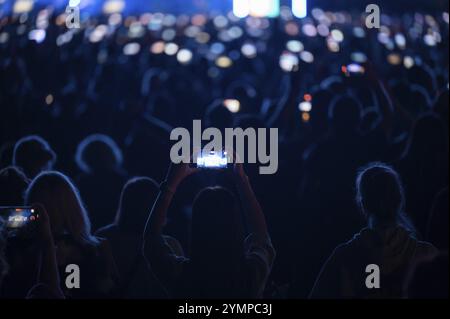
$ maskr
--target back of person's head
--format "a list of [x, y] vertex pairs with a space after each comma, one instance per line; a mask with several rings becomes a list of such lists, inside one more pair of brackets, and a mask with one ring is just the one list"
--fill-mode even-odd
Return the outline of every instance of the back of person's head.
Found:
[[439, 254], [430, 260], [424, 260], [413, 267], [406, 284], [406, 294], [409, 299], [448, 299], [449, 293], [449, 257], [447, 252]]
[[119, 167], [122, 165], [123, 159], [122, 153], [120, 149], [113, 139], [106, 135], [100, 134], [95, 134], [87, 137], [79, 143], [76, 153], [76, 162], [80, 169], [85, 173], [92, 173], [98, 171], [111, 170]]
[[227, 267], [227, 265], [239, 263], [243, 248], [243, 228], [238, 201], [234, 195], [226, 189], [221, 187], [216, 187], [212, 188], [206, 188], [199, 193], [193, 202], [192, 216], [191, 255], [193, 262], [204, 265], [222, 263], [220, 266]]
[[334, 130], [334, 134], [343, 134], [347, 135], [352, 134], [356, 132], [360, 126], [361, 118], [361, 108], [358, 102], [354, 98], [346, 96], [342, 96], [337, 98], [332, 101], [331, 106], [329, 110], [329, 118], [331, 126]]
[[151, 210], [159, 190], [159, 186], [153, 179], [145, 177], [137, 177], [129, 180], [123, 187], [115, 222], [119, 227], [122, 230], [126, 232], [132, 232], [139, 233], [143, 231], [143, 226], [149, 213]]
[[25, 204], [30, 205], [36, 203], [42, 204], [48, 213], [52, 230], [55, 236], [68, 235], [76, 241], [82, 244], [86, 243], [95, 244], [96, 240], [91, 234], [91, 224], [87, 212], [82, 203], [78, 190], [68, 177], [58, 172], [51, 171], [47, 172], [43, 172], [34, 179], [29, 186], [26, 192], [25, 199]]
[[23, 205], [25, 189], [28, 187], [29, 181], [22, 171], [21, 171], [15, 167], [11, 166], [0, 170], [0, 206], [18, 206]]
[[356, 201], [361, 211], [369, 221], [376, 223], [378, 225], [390, 225], [402, 222], [403, 211], [405, 203], [404, 189], [398, 173], [394, 169], [387, 165], [382, 163], [372, 163], [361, 169], [358, 174], [356, 180]]
[[41, 137], [33, 135], [25, 137], [16, 142], [13, 155], [13, 165], [18, 167], [23, 170], [27, 177], [31, 179], [33, 178], [42, 171], [51, 170], [56, 159], [56, 156], [54, 152], [51, 148], [48, 142]]

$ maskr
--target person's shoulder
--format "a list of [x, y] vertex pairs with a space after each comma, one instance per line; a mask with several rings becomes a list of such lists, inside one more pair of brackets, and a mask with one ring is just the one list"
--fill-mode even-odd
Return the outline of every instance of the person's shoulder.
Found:
[[338, 245], [334, 250], [331, 256], [332, 258], [337, 259], [345, 260], [350, 256], [355, 255], [356, 251], [358, 251], [361, 249], [363, 238], [367, 236], [368, 229], [364, 228], [360, 232], [356, 234], [350, 239]]

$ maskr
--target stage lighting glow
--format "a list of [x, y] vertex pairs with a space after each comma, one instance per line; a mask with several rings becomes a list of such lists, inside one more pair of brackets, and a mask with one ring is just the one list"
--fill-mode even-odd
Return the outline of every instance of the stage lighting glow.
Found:
[[233, 39], [237, 39], [243, 36], [244, 32], [243, 31], [240, 27], [236, 26], [232, 26], [228, 31], [229, 36]]
[[231, 59], [229, 57], [225, 56], [219, 56], [221, 57], [217, 58], [216, 62], [215, 62], [218, 67], [223, 68], [227, 68], [231, 67], [233, 63]]
[[257, 55], [257, 51], [256, 47], [253, 44], [247, 43], [243, 45], [241, 49], [241, 53], [246, 57], [251, 59], [256, 57]]
[[177, 54], [178, 50], [179, 50], [179, 46], [177, 44], [173, 43], [167, 43], [165, 46], [164, 50], [165, 54], [170, 55], [168, 56], [172, 56], [176, 54]]
[[351, 60], [357, 63], [361, 63], [360, 64], [367, 62], [367, 57], [364, 53], [360, 52], [353, 52], [351, 55]]
[[198, 14], [196, 15], [194, 15], [191, 20], [192, 25], [197, 26], [202, 26], [206, 24], [207, 20], [207, 19], [204, 15]]
[[109, 0], [103, 4], [103, 13], [106, 14], [121, 13], [125, 7], [125, 2], [122, 0]]
[[129, 28], [128, 35], [131, 38], [138, 38], [142, 37], [145, 33], [145, 30], [141, 23], [137, 22], [133, 22], [130, 26]]
[[240, 18], [244, 18], [248, 16], [261, 17], [271, 17], [269, 18], [277, 17], [280, 13], [280, 0], [233, 0], [233, 13], [236, 17]]
[[154, 31], [158, 31], [162, 29], [163, 17], [164, 16], [160, 13], [157, 13], [153, 15], [151, 20], [148, 26], [149, 30]]
[[313, 63], [314, 61], [314, 56], [311, 52], [307, 51], [304, 51], [300, 53], [300, 58], [306, 63]]
[[344, 36], [343, 32], [337, 29], [335, 29], [331, 31], [331, 36], [333, 39], [335, 41], [339, 43], [344, 41]]
[[330, 31], [329, 30], [328, 26], [325, 24], [322, 23], [317, 26], [317, 31], [320, 36], [325, 37], [329, 36]]
[[210, 35], [206, 32], [199, 32], [195, 38], [197, 42], [201, 44], [205, 44], [209, 42], [210, 38]]
[[156, 54], [162, 54], [164, 52], [165, 48], [165, 43], [163, 41], [160, 41], [153, 43], [150, 49], [151, 53]]
[[415, 62], [413, 58], [409, 56], [405, 56], [404, 59], [403, 63], [405, 67], [405, 68], [409, 69], [413, 67], [415, 64]]
[[225, 16], [219, 15], [220, 16], [216, 16], [213, 20], [213, 22], [216, 28], [221, 29], [227, 27], [229, 22], [228, 23], [228, 19]]
[[304, 50], [304, 46], [302, 42], [295, 40], [291, 40], [287, 42], [286, 47], [288, 50], [294, 53], [298, 53]]
[[295, 17], [300, 18], [305, 18], [307, 15], [307, 0], [292, 0], [292, 12]]
[[449, 24], [450, 18], [449, 13], [447, 12], [443, 12], [442, 17], [443, 15], [443, 20], [448, 24]]
[[402, 59], [400, 55], [396, 53], [392, 53], [387, 56], [387, 58], [388, 62], [392, 65], [400, 65], [402, 63]]
[[178, 52], [177, 57], [177, 59], [179, 63], [183, 64], [187, 64], [190, 63], [193, 57], [193, 52], [187, 49], [182, 49]]
[[212, 44], [210, 48], [211, 53], [218, 55], [222, 54], [225, 50], [225, 46], [221, 43], [220, 42], [216, 42]]
[[81, 1], [82, 0], [70, 0], [69, 2], [69, 6], [72, 7], [76, 7], [80, 5]]
[[238, 113], [240, 110], [240, 104], [239, 100], [233, 99], [226, 99], [228, 100], [224, 100], [223, 105], [232, 113]]
[[141, 47], [139, 43], [127, 43], [129, 44], [125, 45], [123, 51], [124, 55], [131, 56], [138, 54], [141, 48]]
[[298, 56], [291, 53], [291, 52], [286, 51], [281, 55], [279, 63], [281, 68], [281, 69], [285, 71], [286, 72], [290, 72], [297, 71], [299, 67], [299, 60]]
[[110, 16], [108, 19], [108, 24], [112, 26], [116, 26], [122, 23], [122, 17], [120, 13], [115, 13], [111, 15]]
[[222, 30], [220, 31], [219, 31], [218, 35], [218, 39], [223, 42], [229, 42], [233, 40], [229, 34], [227, 30]]
[[434, 35], [436, 34], [426, 34], [424, 37], [424, 41], [427, 46], [436, 46], [439, 41], [438, 41], [436, 36]]
[[334, 40], [335, 39], [329, 38], [327, 40], [327, 46], [330, 52], [332, 52], [336, 53], [340, 51], [340, 47], [339, 43]]
[[406, 46], [406, 39], [404, 35], [399, 33], [397, 33], [394, 38], [395, 40], [396, 45], [401, 49], [404, 49]]
[[177, 22], [177, 18], [173, 15], [172, 14], [168, 14], [164, 16], [162, 23], [165, 27], [171, 27], [175, 26], [176, 22]]
[[365, 30], [361, 27], [356, 27], [354, 28], [353, 29], [353, 35], [358, 38], [363, 38], [367, 35], [366, 34]]
[[51, 105], [54, 101], [54, 98], [52, 94], [50, 94], [46, 96], [45, 101], [47, 105]]
[[163, 40], [167, 42], [172, 41], [175, 39], [176, 35], [176, 31], [173, 29], [167, 29], [162, 32], [161, 37]]
[[309, 113], [307, 112], [303, 112], [302, 114], [302, 118], [303, 122], [307, 123], [308, 122], [310, 121], [311, 117]]
[[196, 26], [190, 26], [186, 28], [184, 33], [187, 37], [194, 38], [198, 35], [201, 31], [200, 27]]
[[304, 101], [299, 103], [299, 110], [302, 112], [310, 112], [312, 110], [312, 106], [311, 102], [307, 101]]
[[0, 44], [4, 44], [4, 43], [8, 42], [9, 38], [9, 34], [7, 32], [3, 32], [1, 33], [0, 34]]
[[45, 40], [46, 36], [46, 34], [45, 30], [40, 29], [36, 29], [29, 32], [28, 36], [29, 40], [33, 40], [37, 43], [41, 43]]
[[96, 43], [102, 41], [106, 34], [107, 34], [108, 28], [106, 25], [98, 25], [91, 34], [90, 33], [89, 39], [91, 43]]
[[248, 0], [233, 0], [233, 13], [236, 17], [241, 18], [247, 17], [249, 15], [250, 11], [250, 4]]
[[292, 36], [296, 36], [298, 35], [300, 30], [299, 31], [299, 26], [294, 22], [287, 22], [285, 26], [285, 31], [288, 35]]
[[34, 0], [17, 0], [14, 4], [13, 9], [13, 13], [17, 14], [26, 13], [30, 12], [33, 8], [34, 4]]
[[312, 24], [308, 23], [304, 25], [303, 24], [302, 31], [305, 35], [309, 37], [313, 37], [317, 36], [317, 30], [315, 26]]

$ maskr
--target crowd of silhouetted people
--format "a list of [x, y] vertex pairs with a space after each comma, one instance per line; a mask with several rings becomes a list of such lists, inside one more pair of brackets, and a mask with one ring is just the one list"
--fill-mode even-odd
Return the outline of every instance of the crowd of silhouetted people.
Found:
[[[0, 17], [0, 207], [33, 206], [39, 213], [38, 228], [31, 239], [9, 238], [5, 219], [0, 222], [0, 298], [276, 298], [448, 298], [448, 154], [449, 150], [448, 111], [448, 14], [410, 14], [384, 16], [381, 30], [363, 29], [359, 18], [347, 13], [315, 11], [313, 17], [298, 21], [284, 14], [280, 19], [184, 16], [101, 17], [84, 21], [81, 30], [67, 30], [55, 13], [45, 11], [35, 15]], [[207, 170], [170, 162], [170, 131], [177, 127], [192, 128], [192, 119], [202, 119], [204, 127], [231, 128], [279, 128], [279, 169], [275, 175], [260, 175], [255, 164], [230, 163], [226, 170]], [[380, 270], [380, 288], [368, 289], [366, 266], [376, 264]], [[80, 266], [80, 288], [67, 286], [67, 264]], [[280, 69], [280, 55], [287, 50], [297, 57], [291, 70]], [[350, 74], [342, 67], [354, 62], [364, 66], [363, 74]], [[191, 51], [188, 61], [172, 52], [174, 45]], [[239, 110], [230, 110], [222, 103], [226, 99], [239, 100]], [[297, 107], [307, 101], [311, 109]]]

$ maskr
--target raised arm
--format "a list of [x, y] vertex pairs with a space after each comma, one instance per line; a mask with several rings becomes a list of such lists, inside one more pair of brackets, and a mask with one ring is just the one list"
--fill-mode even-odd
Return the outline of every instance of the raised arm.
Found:
[[[39, 205], [33, 205], [34, 208], [38, 210], [39, 214], [38, 229], [38, 239], [41, 245], [42, 252], [37, 285], [42, 285], [51, 292], [52, 298], [64, 299], [64, 295], [60, 288], [60, 278], [57, 264], [55, 247], [48, 216], [43, 206]], [[41, 296], [35, 296], [39, 298]]]
[[244, 203], [246, 210], [251, 229], [251, 230], [258, 240], [264, 241], [268, 237], [268, 232], [265, 217], [263, 213], [262, 209], [254, 193], [248, 178], [245, 172], [242, 164], [236, 163], [234, 167], [234, 176], [241, 200]]
[[164, 226], [168, 209], [172, 201], [174, 195], [180, 183], [188, 176], [196, 172], [196, 168], [192, 168], [187, 164], [182, 163], [175, 165], [171, 165], [165, 181], [163, 183], [161, 189], [146, 223], [144, 233], [144, 254], [146, 250], [145, 247], [152, 238], [158, 237], [162, 236], [162, 230]]

